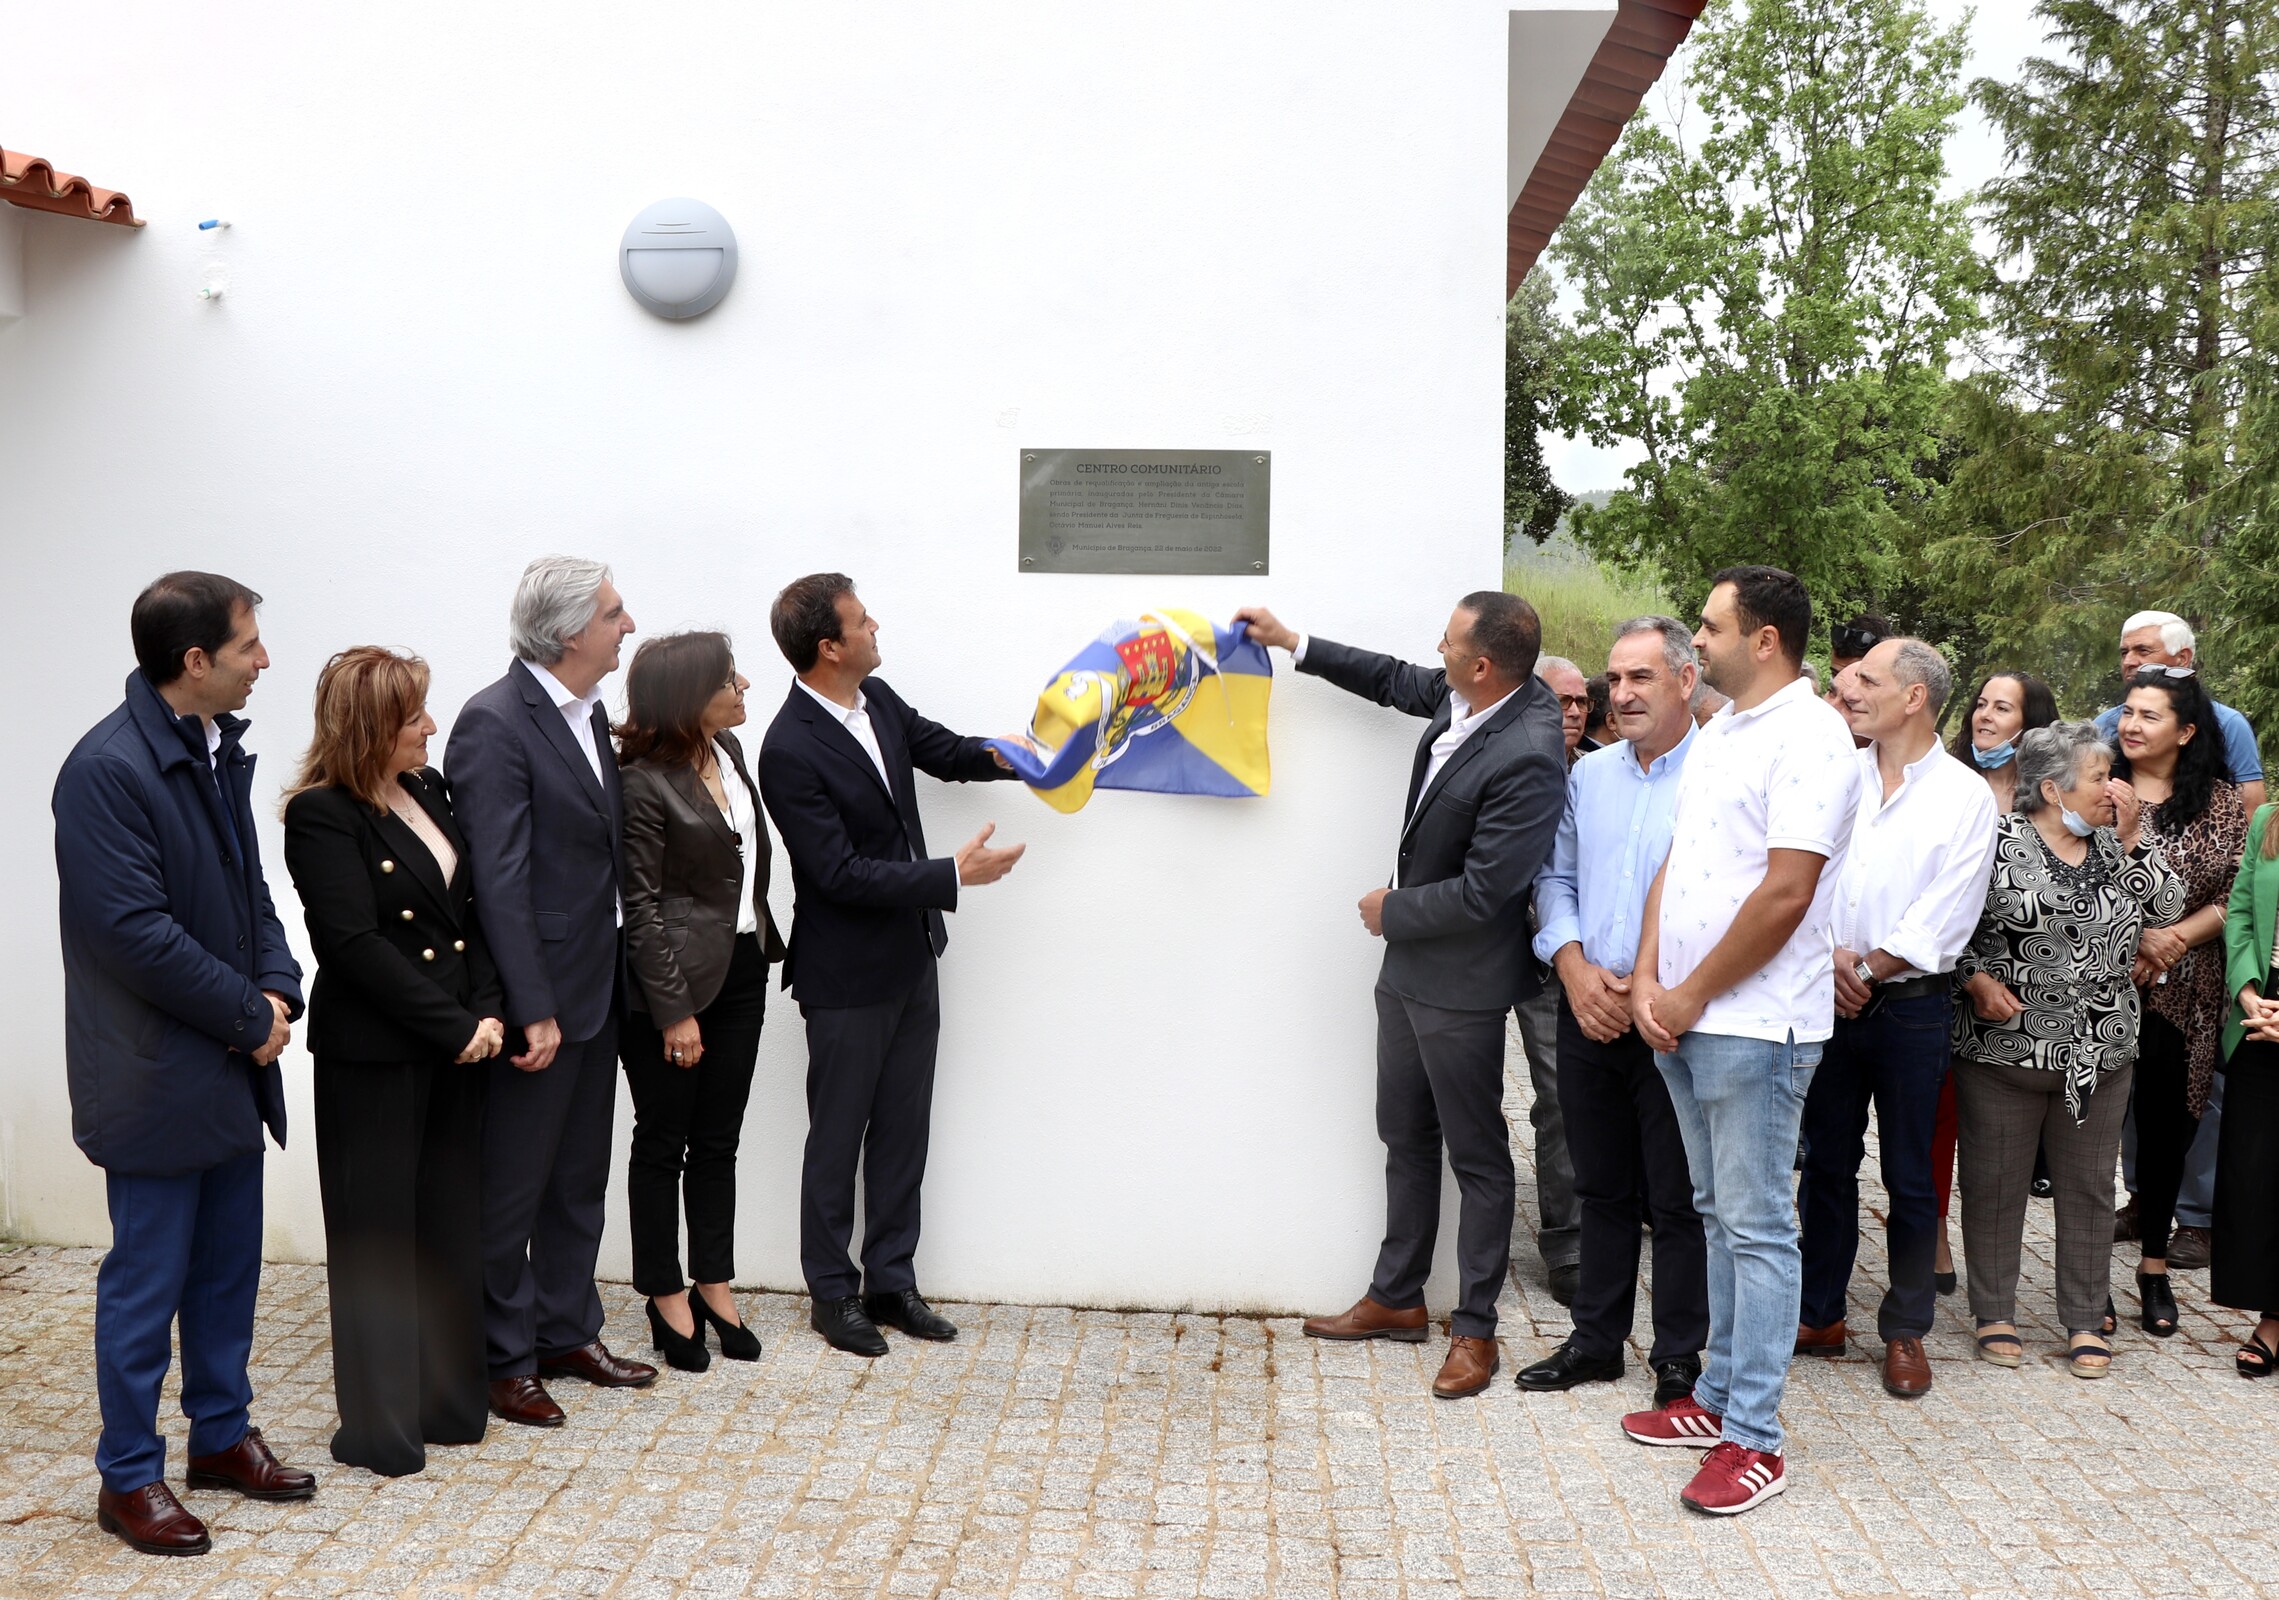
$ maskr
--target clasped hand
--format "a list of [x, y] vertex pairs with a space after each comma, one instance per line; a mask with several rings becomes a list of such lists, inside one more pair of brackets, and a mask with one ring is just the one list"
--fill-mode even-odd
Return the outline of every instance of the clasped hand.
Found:
[[2254, 984], [2242, 988], [2238, 997], [2248, 1039], [2279, 1044], [2279, 999], [2263, 998]]
[[486, 1017], [480, 1020], [468, 1043], [455, 1059], [456, 1064], [469, 1064], [488, 1059], [503, 1050], [504, 1026], [500, 1018]]
[[266, 1066], [276, 1060], [290, 1041], [290, 1004], [276, 992], [264, 990], [264, 995], [272, 1007], [272, 1026], [264, 1043], [250, 1054], [250, 1058], [258, 1065]]
[[1633, 988], [1632, 982], [1582, 957], [1579, 945], [1564, 946], [1554, 963], [1578, 1027], [1587, 1038], [1599, 1043], [1611, 1043], [1629, 1031], [1632, 1025], [1631, 999]]

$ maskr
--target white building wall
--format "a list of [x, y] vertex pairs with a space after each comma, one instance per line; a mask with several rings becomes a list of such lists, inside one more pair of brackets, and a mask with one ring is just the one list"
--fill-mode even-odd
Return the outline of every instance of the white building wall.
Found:
[[[790, 681], [765, 632], [765, 602], [791, 575], [843, 568], [883, 621], [884, 675], [922, 710], [966, 732], [1017, 729], [1046, 676], [1106, 619], [1169, 603], [1221, 615], [1255, 600], [1316, 631], [1428, 659], [1455, 596], [1498, 582], [1508, 7], [1490, 4], [1017, 4], [166, 6], [84, 0], [66, 20], [86, 48], [11, 77], [6, 139], [134, 195], [144, 231], [25, 216], [23, 317], [0, 325], [0, 529], [16, 596], [3, 650], [14, 756], [0, 803], [14, 914], [0, 931], [0, 1225], [21, 1238], [104, 1242], [103, 1183], [70, 1142], [48, 794], [62, 755], [120, 696], [132, 595], [169, 567], [219, 568], [261, 589], [272, 666], [248, 707], [265, 814], [305, 740], [313, 675], [329, 651], [360, 641], [411, 646], [433, 662], [438, 721], [505, 667], [504, 606], [526, 559], [556, 549], [609, 559], [643, 632], [722, 625], [738, 636], [759, 734]], [[1009, 882], [968, 894], [953, 920], [921, 1279], [939, 1297], [1286, 1311], [1344, 1304], [1365, 1284], [1381, 1226], [1381, 1158], [1371, 1118], [1374, 944], [1353, 906], [1387, 872], [1416, 726], [1308, 679], [1277, 683], [1273, 796], [1253, 803], [1109, 793], [1066, 819], [1013, 786], [921, 788], [931, 841], [945, 852], [988, 820], [1031, 851]], [[1017, 575], [1016, 449], [1035, 446], [1265, 447], [1274, 453], [1272, 574], [1257, 581]], [[804, 1057], [797, 1008], [774, 997], [743, 1145], [738, 1267], [749, 1282], [794, 1287]], [[742, 276], [720, 309], [684, 325], [642, 313], [619, 286], [613, 246], [640, 206], [675, 193], [711, 201], [739, 231]], [[281, 1259], [322, 1256], [305, 1052], [289, 1054], [293, 1141], [268, 1167], [268, 1248]], [[1539, 17], [1560, 104], [1613, 10], [1604, 0]], [[284, 920], [308, 960], [274, 821], [263, 842]], [[620, 1157], [604, 1273], [626, 1273]]]

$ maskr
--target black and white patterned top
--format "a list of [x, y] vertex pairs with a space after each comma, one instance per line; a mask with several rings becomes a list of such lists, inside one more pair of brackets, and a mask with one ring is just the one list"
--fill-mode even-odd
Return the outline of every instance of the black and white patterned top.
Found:
[[2098, 828], [2080, 867], [2056, 858], [2029, 817], [2016, 813], [2000, 817], [1987, 898], [1974, 938], [1956, 966], [1958, 983], [1984, 972], [2010, 988], [2025, 1009], [2001, 1024], [1982, 1021], [1964, 996], [1956, 1007], [1951, 1041], [1956, 1055], [1983, 1063], [2034, 1067], [2065, 1073], [2065, 1103], [2078, 1124], [2099, 1078], [2136, 1059], [2140, 1010], [2130, 974], [2143, 926], [2171, 926], [2185, 915], [2186, 890], [2145, 831], [2135, 852], [2124, 852], [2111, 828]]

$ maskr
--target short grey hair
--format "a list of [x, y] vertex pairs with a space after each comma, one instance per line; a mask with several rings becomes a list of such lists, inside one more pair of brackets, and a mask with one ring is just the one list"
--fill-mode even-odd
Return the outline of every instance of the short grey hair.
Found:
[[553, 554], [533, 560], [525, 569], [515, 595], [510, 616], [510, 647], [516, 658], [549, 668], [561, 660], [569, 642], [591, 625], [601, 585], [611, 580], [611, 568], [603, 562]]
[[1953, 672], [1938, 651], [1919, 638], [1906, 637], [1890, 641], [1897, 646], [1893, 667], [1894, 677], [1903, 685], [1922, 684], [1927, 690], [1926, 712], [1935, 720], [1942, 712], [1953, 687]]
[[1673, 677], [1686, 667], [1698, 667], [1699, 663], [1691, 631], [1675, 618], [1666, 615], [1648, 614], [1624, 620], [1615, 628], [1614, 640], [1653, 632], [1662, 636], [1664, 661]]
[[2121, 630], [2122, 636], [2149, 627], [2157, 627], [2160, 631], [2162, 648], [2172, 655], [2196, 648], [2196, 637], [2191, 625], [2175, 613], [2158, 610], [2146, 610], [2134, 613], [2126, 619]]
[[2043, 781], [2053, 781], [2061, 792], [2074, 787], [2084, 758], [2092, 753], [2111, 758], [2111, 750], [2093, 723], [2060, 721], [2025, 733], [2019, 741], [2014, 806], [2019, 813], [2029, 815], [2044, 809], [2047, 803], [2040, 792]]
[[1555, 655], [1539, 655], [1534, 670], [1534, 677], [1548, 681], [1549, 672], [1559, 669], [1564, 669], [1587, 678], [1578, 664], [1567, 658]]

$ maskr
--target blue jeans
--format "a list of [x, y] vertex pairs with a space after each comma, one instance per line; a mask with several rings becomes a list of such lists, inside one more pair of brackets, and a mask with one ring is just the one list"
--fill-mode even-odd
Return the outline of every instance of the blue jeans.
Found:
[[1879, 1338], [1924, 1337], [1933, 1326], [1937, 1204], [1930, 1158], [1937, 1107], [1949, 1067], [1952, 1002], [1946, 992], [1887, 1001], [1867, 1018], [1839, 1019], [1806, 1099], [1803, 1126], [1807, 1148], [1797, 1202], [1802, 1221], [1802, 1324], [1823, 1328], [1843, 1318], [1860, 1236], [1858, 1179], [1871, 1103], [1879, 1131], [1882, 1176], [1889, 1198], [1886, 1227], [1891, 1281], [1878, 1312]]
[[1793, 1350], [1801, 1295], [1801, 1256], [1791, 1181], [1802, 1111], [1823, 1046], [1691, 1032], [1680, 1037], [1676, 1053], [1655, 1055], [1679, 1122], [1707, 1245], [1709, 1332], [1705, 1370], [1695, 1389], [1696, 1402], [1723, 1419], [1723, 1438], [1748, 1448], [1777, 1454], [1784, 1446], [1778, 1411]]
[[181, 1405], [191, 1424], [187, 1452], [196, 1457], [228, 1451], [248, 1433], [251, 1392], [247, 1373], [260, 1268], [263, 1154], [257, 1150], [204, 1171], [169, 1177], [105, 1174], [114, 1242], [98, 1268], [95, 1353], [102, 1427], [95, 1456], [104, 1487], [129, 1493], [164, 1478], [165, 1442], [156, 1429], [161, 1393], [172, 1352], [174, 1323], [179, 1316], [182, 1365]]

